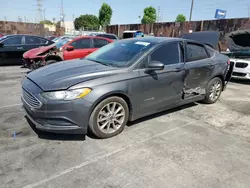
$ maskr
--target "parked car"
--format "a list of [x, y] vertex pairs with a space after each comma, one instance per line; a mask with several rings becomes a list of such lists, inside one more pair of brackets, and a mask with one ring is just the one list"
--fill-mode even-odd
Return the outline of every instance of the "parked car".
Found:
[[3, 37], [4, 35], [4, 33], [3, 35], [0, 31], [0, 37]]
[[63, 40], [69, 38], [74, 38], [74, 36], [62, 36], [55, 38], [51, 41], [58, 42], [61, 40]]
[[56, 39], [54, 38], [58, 38], [55, 36], [50, 36], [46, 37], [46, 39], [51, 40]]
[[32, 49], [23, 54], [23, 67], [33, 70], [46, 65], [46, 64], [50, 64], [55, 62], [56, 61], [62, 61], [62, 58], [57, 54], [60, 54], [64, 45], [73, 40], [73, 38], [68, 38], [61, 40], [49, 46], [37, 48]]
[[96, 36], [107, 38], [113, 40], [119, 40], [119, 39], [116, 35], [108, 33], [103, 33], [105, 34], [97, 34]]
[[229, 57], [230, 57], [230, 60], [234, 67], [232, 77], [242, 79], [250, 80], [250, 31], [246, 31], [242, 30], [244, 31], [235, 31], [226, 36], [227, 40], [229, 52], [222, 52]]
[[[230, 78], [229, 65], [229, 58], [221, 54], [212, 48], [217, 45], [212, 39], [216, 39], [218, 44], [218, 37], [217, 32], [206, 33], [206, 31], [200, 41], [189, 40], [182, 38], [175, 38], [153, 37], [119, 40], [105, 46], [83, 59], [73, 60], [47, 66], [28, 74], [22, 84], [23, 91], [22, 102], [28, 118], [40, 130], [59, 133], [65, 133], [86, 134], [88, 129], [92, 131], [98, 138], [106, 138], [114, 136], [122, 132], [128, 120], [132, 121], [142, 117], [185, 104], [197, 101], [203, 101], [210, 104], [215, 103], [219, 98], [221, 93], [225, 88], [227, 83]], [[209, 42], [205, 44], [204, 41]]]
[[1, 38], [0, 39], [0, 65], [4, 65], [19, 64], [19, 66], [22, 62], [22, 57], [25, 52], [31, 49], [36, 48], [40, 46], [47, 46], [52, 44], [55, 43], [49, 40], [38, 36], [28, 35], [7, 35]]
[[24, 53], [23, 58], [25, 66], [33, 70], [43, 66], [65, 60], [75, 59], [78, 58], [82, 58], [88, 55], [98, 49], [106, 45], [107, 44], [112, 42], [112, 40], [100, 37], [80, 36], [82, 37], [77, 37], [73, 39], [72, 39], [68, 37], [67, 38], [47, 47], [33, 49]]
[[142, 31], [136, 30], [127, 30], [129, 31], [124, 31], [123, 34], [122, 38], [124, 39], [128, 38], [143, 37], [144, 37], [144, 33]]

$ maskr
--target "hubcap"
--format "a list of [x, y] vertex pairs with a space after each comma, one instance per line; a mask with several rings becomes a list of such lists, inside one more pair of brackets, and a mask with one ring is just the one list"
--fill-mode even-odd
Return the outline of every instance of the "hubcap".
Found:
[[221, 85], [219, 81], [217, 81], [213, 83], [210, 89], [210, 91], [209, 96], [212, 101], [213, 101], [217, 100], [220, 94], [221, 90]]
[[112, 133], [116, 131], [121, 127], [124, 122], [125, 118], [125, 110], [121, 104], [117, 102], [112, 102], [107, 104], [100, 110], [100, 111], [97, 117], [97, 123], [100, 130], [104, 133]]

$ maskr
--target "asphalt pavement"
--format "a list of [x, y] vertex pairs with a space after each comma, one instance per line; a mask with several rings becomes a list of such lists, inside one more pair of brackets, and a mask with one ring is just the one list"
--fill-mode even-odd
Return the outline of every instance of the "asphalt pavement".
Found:
[[[46, 188], [74, 187], [95, 188], [135, 188], [198, 187], [215, 187], [238, 188], [249, 187], [250, 181], [250, 82], [236, 80], [230, 83], [218, 102], [212, 105], [195, 103], [144, 118], [128, 124], [123, 133], [113, 138], [102, 140], [94, 138], [90, 135], [86, 137], [82, 136], [49, 134], [44, 134], [39, 137], [26, 121], [20, 102], [21, 81], [27, 70], [15, 66], [0, 67], [0, 187], [7, 188], [14, 188], [18, 187], [29, 188], [37, 187]], [[16, 132], [16, 138], [11, 134]]]

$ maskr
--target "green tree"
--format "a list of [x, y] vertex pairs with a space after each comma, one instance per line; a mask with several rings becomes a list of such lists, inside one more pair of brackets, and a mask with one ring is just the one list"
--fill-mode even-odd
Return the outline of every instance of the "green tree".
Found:
[[53, 24], [54, 23], [49, 20], [42, 20], [44, 21], [40, 21], [40, 24], [53, 25]]
[[142, 19], [141, 22], [143, 24], [151, 24], [156, 22], [156, 16], [157, 18], [156, 13], [156, 9], [154, 7], [150, 6], [151, 7], [146, 7], [144, 10], [144, 14]]
[[178, 14], [176, 18], [176, 22], [185, 22], [186, 21], [186, 17], [182, 14]]
[[86, 15], [81, 15], [77, 18], [74, 20], [74, 24], [75, 28], [76, 29], [78, 30], [82, 28], [83, 29], [99, 29], [99, 18], [98, 20], [97, 16], [89, 14], [84, 14]]
[[101, 26], [105, 26], [110, 25], [110, 23], [112, 15], [113, 12], [111, 7], [106, 3], [103, 3], [99, 11], [99, 23]]

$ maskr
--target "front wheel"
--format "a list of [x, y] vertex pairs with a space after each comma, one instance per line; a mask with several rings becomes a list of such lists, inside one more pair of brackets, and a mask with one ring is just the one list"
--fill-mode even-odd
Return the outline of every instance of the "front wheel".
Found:
[[204, 101], [204, 102], [208, 104], [212, 104], [216, 102], [219, 98], [221, 94], [223, 86], [222, 81], [220, 78], [216, 77], [209, 81], [209, 82], [206, 89], [206, 95]]
[[93, 111], [90, 117], [89, 122], [89, 127], [92, 133], [99, 138], [109, 138], [117, 135], [122, 132], [128, 120], [129, 115], [129, 111], [127, 103], [121, 98], [119, 97], [111, 97], [104, 100], [97, 105]]

